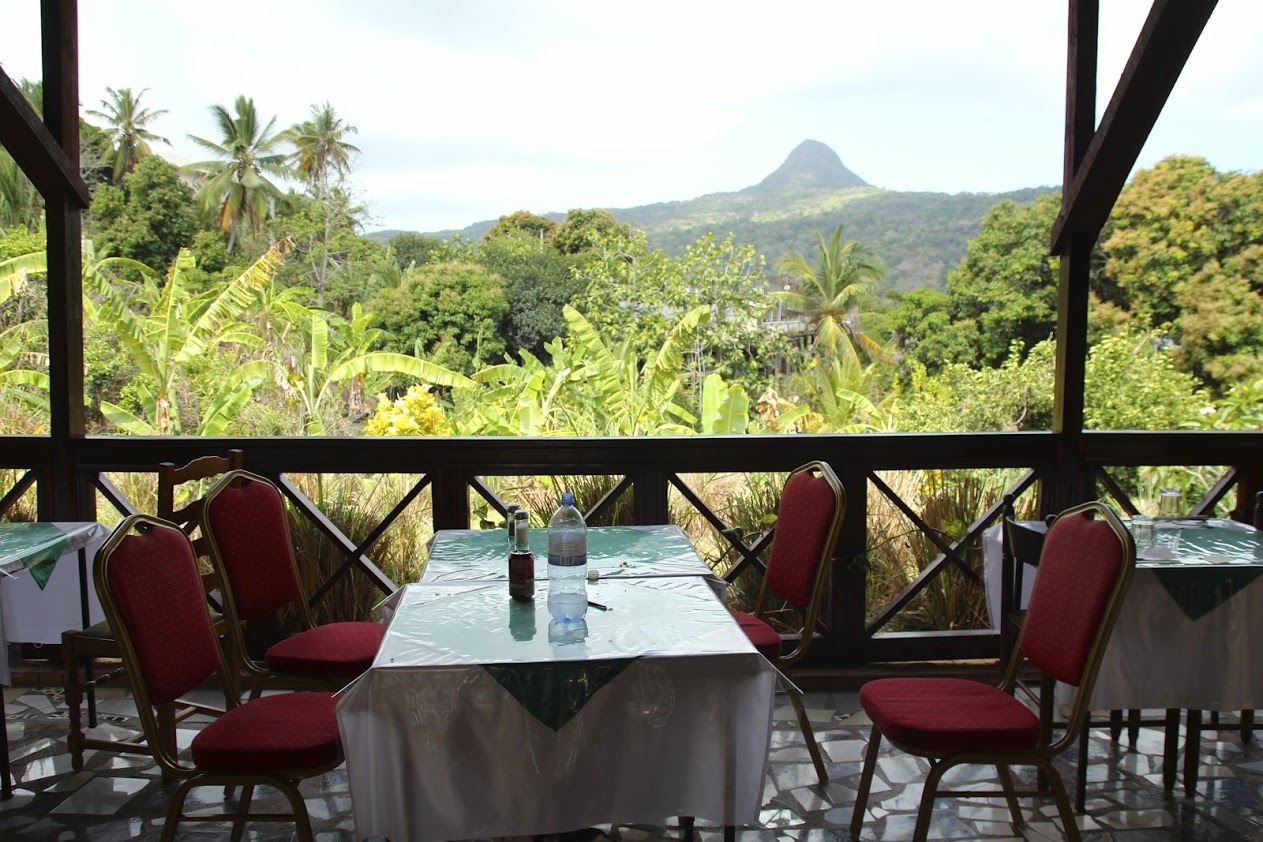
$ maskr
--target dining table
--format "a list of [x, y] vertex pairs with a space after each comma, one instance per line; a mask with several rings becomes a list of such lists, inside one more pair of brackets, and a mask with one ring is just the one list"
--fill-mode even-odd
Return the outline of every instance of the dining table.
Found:
[[[97, 522], [5, 522], [0, 522], [0, 685], [7, 686], [12, 682], [7, 649], [10, 641], [39, 642], [59, 642], [61, 631], [71, 627], [85, 628], [93, 622], [94, 592], [89, 583], [88, 568], [89, 558], [109, 531]], [[0, 801], [12, 798], [7, 731], [0, 732]], [[43, 629], [49, 623], [56, 625], [56, 637], [51, 641], [44, 641]], [[63, 563], [71, 557], [77, 557], [77, 567]]]
[[[549, 616], [543, 580], [530, 601], [510, 598], [507, 579], [507, 536], [502, 530], [439, 532], [421, 580], [395, 591], [381, 606], [388, 628], [371, 668], [338, 694], [337, 715], [343, 739], [357, 835], [434, 842], [438, 840], [557, 833], [603, 823], [663, 825], [670, 816], [691, 816], [733, 826], [756, 822], [767, 769], [777, 671], [750, 643], [716, 594], [713, 574], [676, 527], [607, 527], [588, 529], [589, 564], [600, 576], [587, 584], [593, 608], [577, 623], [556, 623]], [[531, 534], [538, 579], [546, 579], [546, 555], [535, 542], [542, 530]]]

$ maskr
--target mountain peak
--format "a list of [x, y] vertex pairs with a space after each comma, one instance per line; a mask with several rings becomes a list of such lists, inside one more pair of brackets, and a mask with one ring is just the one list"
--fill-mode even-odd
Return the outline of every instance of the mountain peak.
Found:
[[791, 188], [815, 188], [838, 189], [870, 186], [863, 179], [844, 166], [838, 154], [823, 142], [807, 139], [793, 149], [783, 164], [757, 185], [749, 189], [761, 192], [773, 192]]

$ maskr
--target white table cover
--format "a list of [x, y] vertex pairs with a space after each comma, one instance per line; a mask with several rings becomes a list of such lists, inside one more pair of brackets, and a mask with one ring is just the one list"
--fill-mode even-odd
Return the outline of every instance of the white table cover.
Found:
[[0, 684], [8, 685], [10, 678], [6, 647], [9, 642], [17, 642], [59, 645], [63, 630], [82, 628], [79, 572], [77, 554], [79, 549], [86, 549], [90, 624], [101, 621], [104, 617], [91, 578], [91, 566], [96, 552], [110, 532], [105, 526], [94, 522], [62, 522], [53, 524], [67, 534], [67, 543], [44, 589], [40, 589], [19, 559], [6, 558], [0, 561], [0, 630]]
[[[660, 823], [671, 815], [690, 815], [730, 824], [754, 823], [761, 803], [771, 731], [775, 670], [753, 647], [700, 577], [602, 581], [590, 593], [611, 610], [590, 612], [582, 641], [550, 634], [544, 596], [537, 593], [533, 621], [511, 605], [505, 583], [424, 583], [405, 587], [387, 602], [392, 623], [373, 667], [342, 692], [336, 709], [346, 753], [357, 835], [424, 841], [561, 832], [600, 823]], [[637, 656], [556, 731], [531, 713], [482, 663], [512, 669], [595, 662], [633, 653]]]

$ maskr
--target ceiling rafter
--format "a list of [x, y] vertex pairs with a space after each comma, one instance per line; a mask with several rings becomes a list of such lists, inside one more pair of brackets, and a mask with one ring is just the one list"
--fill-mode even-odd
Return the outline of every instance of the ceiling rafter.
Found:
[[1102, 228], [1164, 105], [1218, 0], [1155, 0], [1100, 123], [1070, 184], [1065, 191], [1062, 209], [1052, 229], [1051, 253], [1063, 254], [1071, 231], [1087, 233], [1095, 237]]
[[70, 161], [60, 146], [27, 101], [19, 88], [4, 71], [0, 68], [0, 124], [4, 129], [0, 134], [0, 140], [22, 170], [46, 198], [55, 192], [62, 192], [77, 198], [80, 207], [86, 209], [91, 203], [90, 193], [77, 168]]

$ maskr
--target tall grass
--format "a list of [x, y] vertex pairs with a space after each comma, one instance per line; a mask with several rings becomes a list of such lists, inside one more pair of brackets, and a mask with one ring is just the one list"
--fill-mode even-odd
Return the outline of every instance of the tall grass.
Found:
[[[415, 483], [416, 477], [405, 475], [381, 475], [336, 474], [332, 475], [288, 475], [295, 484], [343, 534], [356, 543], [364, 540]], [[426, 554], [424, 547], [432, 534], [431, 497], [423, 491], [367, 552], [367, 556], [397, 585], [419, 580]], [[346, 555], [337, 547], [309, 520], [290, 507], [290, 532], [304, 593], [312, 595], [346, 562]], [[370, 619], [373, 608], [385, 595], [357, 569], [347, 571], [311, 610], [317, 623]]]

